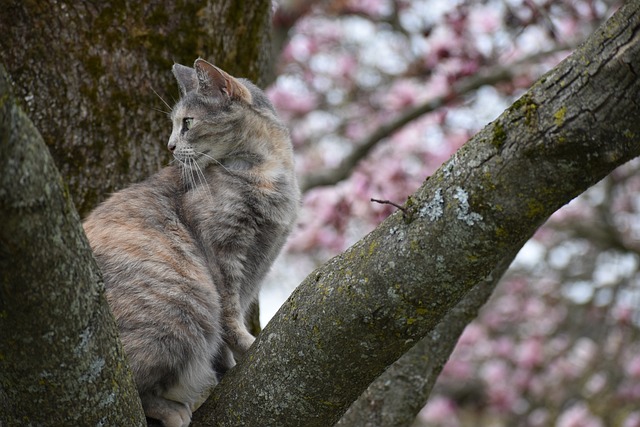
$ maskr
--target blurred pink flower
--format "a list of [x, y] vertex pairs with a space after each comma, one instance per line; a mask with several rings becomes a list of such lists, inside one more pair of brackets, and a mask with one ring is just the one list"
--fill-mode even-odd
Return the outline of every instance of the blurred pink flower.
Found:
[[565, 410], [558, 418], [556, 423], [556, 427], [605, 427], [602, 421], [591, 413], [584, 403], [577, 403]]
[[394, 83], [388, 91], [385, 98], [386, 100], [386, 107], [392, 110], [402, 110], [414, 105], [418, 101], [420, 93], [424, 89], [409, 80], [401, 80]]
[[628, 375], [635, 379], [640, 379], [640, 355], [634, 355], [625, 365], [625, 369]]
[[469, 26], [471, 30], [476, 33], [486, 34], [487, 33], [493, 33], [499, 29], [502, 24], [502, 18], [497, 8], [487, 5], [476, 8], [473, 8], [469, 16]]
[[274, 85], [267, 90], [267, 94], [274, 106], [283, 116], [300, 115], [304, 115], [311, 111], [316, 107], [317, 101], [316, 96], [310, 93], [297, 93], [291, 90], [285, 89], [278, 85]]
[[458, 345], [463, 346], [468, 345], [472, 345], [476, 344], [479, 340], [486, 340], [486, 332], [483, 326], [477, 323], [470, 323], [465, 329], [458, 342]]
[[440, 396], [435, 396], [434, 398], [430, 399], [428, 403], [421, 411], [418, 416], [419, 419], [428, 423], [436, 423], [440, 426], [447, 427], [458, 427], [460, 424], [457, 418], [456, 404], [448, 398]]
[[505, 383], [509, 381], [510, 373], [510, 369], [505, 361], [496, 359], [487, 361], [482, 367], [480, 373], [483, 380], [490, 386], [494, 384]]
[[517, 349], [516, 359], [516, 363], [524, 368], [531, 369], [542, 364], [544, 360], [544, 346], [542, 340], [536, 336], [528, 339], [519, 345]]
[[623, 424], [622, 423], [622, 427], [640, 427], [640, 411], [636, 411], [628, 415]]
[[636, 311], [633, 307], [628, 304], [620, 303], [615, 306], [612, 311], [612, 316], [617, 323], [622, 324], [630, 324], [634, 315]]
[[442, 376], [447, 378], [447, 380], [455, 379], [456, 380], [463, 380], [468, 379], [472, 376], [473, 372], [473, 366], [468, 361], [464, 361], [456, 358], [451, 358], [445, 365], [442, 371]]
[[388, 14], [390, 9], [389, 6], [388, 1], [384, 0], [349, 0], [347, 3], [349, 11], [353, 13], [360, 13], [368, 15], [372, 17], [378, 17], [383, 16]]

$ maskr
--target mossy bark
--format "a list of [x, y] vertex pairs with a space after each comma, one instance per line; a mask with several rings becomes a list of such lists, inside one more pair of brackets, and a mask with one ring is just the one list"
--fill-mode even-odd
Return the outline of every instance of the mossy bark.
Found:
[[4, 69], [0, 66], [0, 166], [0, 214], [4, 220], [0, 231], [0, 414], [0, 425], [12, 426], [27, 425], [145, 425], [142, 409], [118, 339], [115, 322], [107, 306], [101, 277], [68, 192], [40, 135], [10, 93], [10, 84]]
[[424, 337], [429, 335], [468, 294], [521, 246], [552, 213], [626, 161], [640, 155], [640, 10], [639, 2], [629, 2], [569, 58], [537, 82], [524, 97], [469, 141], [409, 198], [404, 211], [396, 213], [354, 246], [315, 271], [301, 284], [267, 326], [241, 363], [228, 373], [200, 413], [195, 414], [194, 425], [241, 426], [332, 426], [374, 379]]
[[[22, 141], [12, 134], [14, 122], [3, 122], [1, 207], [5, 222], [0, 243], [2, 286], [0, 320], [2, 331], [0, 360], [3, 376], [0, 391], [0, 425], [140, 425], [139, 400], [128, 384], [128, 371], [102, 294], [99, 274], [87, 248], [72, 198], [82, 217], [112, 192], [151, 175], [170, 160], [165, 148], [171, 128], [163, 98], [171, 105], [179, 94], [170, 69], [174, 62], [190, 64], [198, 57], [209, 59], [231, 73], [263, 84], [270, 72], [270, 1], [235, 2], [223, 0], [170, 2], [162, 0], [140, 2], [106, 1], [6, 1], [0, 9], [0, 63], [5, 64], [15, 95], [10, 104], [19, 104], [25, 113], [12, 112], [2, 120], [33, 121], [25, 141], [38, 139], [45, 144], [10, 145]], [[46, 194], [33, 196], [22, 191], [22, 184]], [[49, 152], [63, 176], [62, 182], [56, 174]], [[105, 382], [115, 369], [108, 395]], [[251, 327], [259, 331], [256, 310]], [[58, 329], [55, 320], [65, 323], [68, 330]], [[63, 189], [63, 200], [58, 200], [58, 187]], [[11, 85], [3, 80], [3, 93]]]
[[435, 328], [399, 359], [386, 369], [349, 408], [335, 427], [407, 427], [412, 426], [419, 411], [423, 408], [438, 377], [466, 326], [477, 317], [478, 312], [492, 294], [495, 287], [515, 257], [516, 252], [506, 257], [488, 276], [475, 285], [456, 306], [449, 311]]
[[170, 161], [166, 145], [172, 127], [165, 114], [169, 108], [159, 96], [171, 106], [179, 94], [170, 70], [174, 62], [191, 65], [198, 56], [210, 60], [229, 72], [262, 83], [270, 72], [270, 1], [239, 2], [230, 0], [182, 1], [151, 0], [142, 2], [110, 1], [34, 1], [8, 0], [0, 7], [0, 58], [15, 83], [16, 96], [41, 134], [66, 182], [82, 217], [111, 192], [148, 177]]

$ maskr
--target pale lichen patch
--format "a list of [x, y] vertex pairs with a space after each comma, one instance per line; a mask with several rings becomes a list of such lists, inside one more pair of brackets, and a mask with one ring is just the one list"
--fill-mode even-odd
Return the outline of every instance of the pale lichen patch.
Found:
[[437, 189], [433, 198], [425, 205], [420, 208], [419, 215], [421, 218], [428, 217], [432, 221], [439, 219], [443, 215], [444, 211], [444, 199], [442, 195], [442, 189]]
[[460, 187], [456, 187], [456, 191], [453, 197], [460, 203], [456, 210], [457, 214], [457, 218], [461, 220], [467, 224], [467, 225], [472, 226], [477, 223], [483, 220], [482, 215], [471, 211], [469, 203], [469, 196], [467, 192]]

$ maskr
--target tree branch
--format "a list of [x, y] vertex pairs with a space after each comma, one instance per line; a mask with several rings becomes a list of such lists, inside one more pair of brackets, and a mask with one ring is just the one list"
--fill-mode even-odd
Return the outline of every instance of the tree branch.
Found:
[[413, 424], [418, 413], [425, 405], [439, 374], [457, 343], [460, 336], [468, 324], [477, 317], [478, 312], [488, 299], [518, 252], [506, 256], [489, 275], [473, 287], [470, 291], [443, 319], [432, 331], [386, 370], [380, 377], [376, 379], [349, 409], [335, 427], [376, 427], [380, 426], [391, 427], [409, 427]]
[[227, 374], [205, 405], [209, 410], [194, 417], [194, 426], [213, 424], [220, 426], [326, 426], [336, 423], [353, 401], [390, 365], [435, 328], [474, 286], [490, 275], [509, 254], [515, 253], [553, 212], [631, 158], [640, 155], [640, 80], [636, 77], [640, 66], [640, 4], [630, 1], [569, 58], [539, 80], [523, 97], [461, 148], [404, 204], [411, 214], [404, 220], [400, 213], [393, 214], [373, 232], [308, 276], [266, 327], [243, 360]]
[[0, 165], [0, 213], [4, 223], [0, 230], [0, 361], [0, 425], [145, 425], [142, 408], [119, 341], [115, 322], [108, 308], [100, 275], [69, 194], [40, 135], [26, 116], [16, 105], [5, 70], [0, 64]]

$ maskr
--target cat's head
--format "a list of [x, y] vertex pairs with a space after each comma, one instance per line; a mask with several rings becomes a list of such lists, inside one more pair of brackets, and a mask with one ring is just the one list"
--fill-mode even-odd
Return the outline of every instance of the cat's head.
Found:
[[274, 109], [264, 93], [248, 80], [235, 78], [219, 68], [202, 59], [196, 59], [193, 68], [174, 63], [173, 72], [179, 85], [181, 98], [172, 110], [171, 116], [173, 127], [168, 146], [173, 155], [184, 167], [203, 169], [212, 163], [230, 168], [249, 168], [278, 149], [291, 150], [287, 131], [278, 118]]

